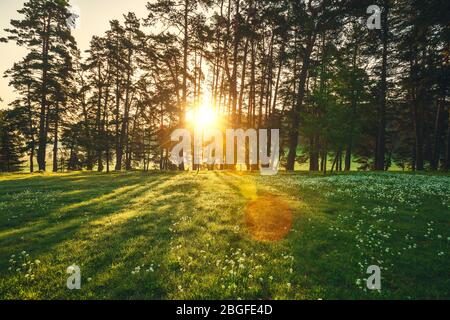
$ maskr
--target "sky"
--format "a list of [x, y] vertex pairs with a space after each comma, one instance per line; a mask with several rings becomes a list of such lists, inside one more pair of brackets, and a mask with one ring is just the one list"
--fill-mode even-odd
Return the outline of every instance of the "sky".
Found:
[[[116, 19], [122, 20], [122, 16], [128, 12], [133, 11], [140, 18], [145, 17], [147, 12], [145, 7], [148, 0], [71, 0], [72, 5], [76, 8], [79, 8], [80, 16], [80, 25], [78, 29], [73, 32], [80, 50], [85, 52], [89, 47], [89, 43], [93, 35], [102, 35], [109, 27], [109, 20]], [[18, 47], [12, 42], [5, 44], [0, 42], [0, 98], [4, 99], [0, 104], [0, 108], [4, 108], [15, 99], [15, 94], [13, 88], [8, 87], [8, 79], [3, 78], [3, 73], [13, 66], [14, 62], [20, 61], [22, 57], [26, 54], [26, 49]], [[2, 30], [10, 27], [10, 20], [19, 18], [21, 16], [16, 11], [23, 7], [24, 0], [0, 0], [0, 37], [4, 37], [8, 34]]]

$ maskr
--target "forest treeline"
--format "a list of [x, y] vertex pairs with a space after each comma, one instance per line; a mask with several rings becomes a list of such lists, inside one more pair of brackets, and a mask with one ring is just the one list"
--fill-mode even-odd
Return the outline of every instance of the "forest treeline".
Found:
[[[80, 53], [67, 20], [72, 14], [67, 0], [28, 0], [19, 11], [21, 18], [11, 21], [2, 42], [10, 41], [28, 49], [27, 54], [5, 73], [18, 98], [0, 113], [0, 171], [14, 171], [29, 163], [30, 171], [49, 169], [47, 156], [51, 150], [53, 171], [71, 170], [178, 169], [169, 163], [170, 135], [176, 127], [183, 127], [187, 110], [195, 108], [207, 94], [212, 105], [226, 122], [227, 128], [280, 128], [281, 163], [288, 170], [294, 170], [300, 164], [309, 164], [310, 171], [387, 170], [394, 166], [409, 170], [450, 170], [449, 76], [450, 4], [449, 0], [271, 0], [157, 0], [146, 3], [147, 15], [141, 18], [129, 12], [120, 20], [110, 21], [110, 28], [101, 36], [93, 36], [89, 50]], [[366, 11], [371, 4], [381, 7], [381, 29], [369, 30], [365, 24], [370, 15]]]

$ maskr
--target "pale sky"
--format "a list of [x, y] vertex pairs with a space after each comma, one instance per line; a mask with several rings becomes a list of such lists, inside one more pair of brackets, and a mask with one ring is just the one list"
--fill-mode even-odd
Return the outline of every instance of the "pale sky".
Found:
[[[81, 21], [80, 28], [73, 32], [78, 44], [79, 50], [84, 51], [89, 48], [89, 43], [93, 35], [102, 35], [109, 27], [109, 20], [116, 19], [122, 20], [122, 15], [130, 11], [135, 12], [140, 19], [146, 16], [147, 12], [145, 7], [148, 0], [71, 0], [71, 3], [80, 10], [80, 17]], [[0, 43], [0, 97], [4, 100], [0, 104], [0, 108], [4, 108], [9, 103], [14, 100], [15, 96], [13, 88], [8, 87], [8, 79], [3, 78], [3, 72], [12, 67], [14, 62], [20, 61], [26, 52], [24, 48], [17, 47], [14, 43]], [[2, 30], [10, 27], [10, 19], [20, 17], [16, 10], [21, 9], [25, 0], [0, 0], [0, 38], [8, 35]]]

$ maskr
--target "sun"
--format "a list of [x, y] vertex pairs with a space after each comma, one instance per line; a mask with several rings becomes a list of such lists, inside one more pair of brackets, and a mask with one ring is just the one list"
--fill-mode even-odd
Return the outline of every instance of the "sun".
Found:
[[218, 126], [218, 117], [216, 113], [211, 106], [207, 104], [203, 104], [193, 110], [188, 110], [186, 114], [186, 121], [193, 127], [197, 129], [202, 129], [213, 128]]

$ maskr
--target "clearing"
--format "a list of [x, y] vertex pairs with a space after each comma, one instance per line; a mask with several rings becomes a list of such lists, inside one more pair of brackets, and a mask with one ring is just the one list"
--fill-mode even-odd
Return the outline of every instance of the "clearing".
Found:
[[[450, 177], [445, 175], [385, 173], [355, 173], [325, 177], [301, 173], [264, 177], [254, 174], [231, 172], [175, 173], [150, 173], [138, 172], [106, 174], [83, 173], [32, 175], [26, 174], [0, 175], [0, 299], [333, 299], [412, 299], [423, 298], [450, 299]], [[382, 288], [379, 292], [366, 289], [367, 268], [371, 265], [381, 266]], [[73, 264], [80, 266], [82, 281], [81, 290], [68, 290], [66, 268]]]

